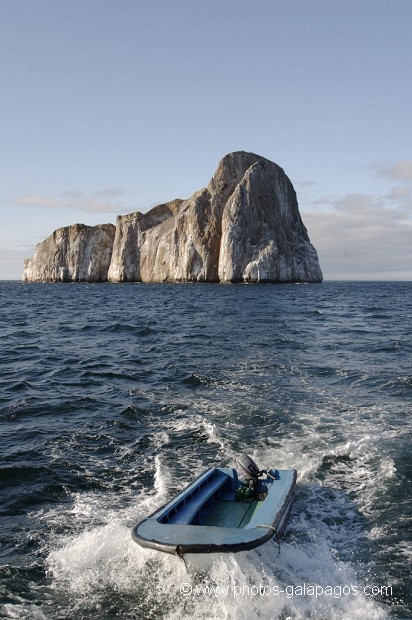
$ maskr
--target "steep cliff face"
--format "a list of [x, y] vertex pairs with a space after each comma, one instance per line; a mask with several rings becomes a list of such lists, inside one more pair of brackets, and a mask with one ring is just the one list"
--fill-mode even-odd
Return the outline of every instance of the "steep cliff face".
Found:
[[[311, 244], [300, 216], [295, 192], [291, 183], [281, 168], [268, 160], [251, 153], [237, 152], [223, 158], [208, 186], [196, 193], [188, 200], [176, 200], [156, 207], [146, 214], [136, 213], [118, 217], [111, 250], [94, 247], [102, 243], [102, 227], [85, 228], [83, 245], [77, 240], [75, 226], [59, 230], [37, 247], [35, 256], [27, 261], [23, 279], [27, 281], [90, 280], [95, 273], [96, 257], [101, 254], [110, 261], [100, 259], [97, 281], [106, 280], [113, 282], [136, 281], [151, 282], [204, 281], [241, 282], [321, 282], [322, 276], [316, 251]], [[58, 244], [55, 235], [66, 239]]]
[[23, 280], [29, 282], [61, 282], [78, 281], [95, 282], [106, 281], [112, 253], [115, 233], [115, 227], [111, 224], [107, 224], [90, 227], [82, 224], [75, 225], [58, 229], [44, 241], [38, 244], [34, 256], [30, 259], [26, 259]]
[[155, 207], [145, 214], [137, 212], [122, 216], [117, 216], [116, 227], [112, 257], [107, 277], [110, 282], [141, 281], [141, 247], [143, 243], [145, 231], [157, 227], [163, 222], [167, 220], [171, 220], [179, 210], [184, 201], [177, 199], [175, 200]]
[[316, 251], [311, 244], [306, 230], [300, 216], [295, 192], [291, 183], [281, 168], [268, 160], [260, 158], [249, 167], [224, 206], [222, 217], [222, 235], [219, 259], [219, 280], [225, 282], [267, 282], [322, 281], [322, 276]]

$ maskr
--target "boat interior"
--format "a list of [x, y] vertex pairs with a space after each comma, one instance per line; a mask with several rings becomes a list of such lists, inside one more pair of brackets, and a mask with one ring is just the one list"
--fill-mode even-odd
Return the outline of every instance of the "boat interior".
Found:
[[158, 522], [164, 524], [178, 524], [205, 525], [223, 527], [242, 528], [246, 526], [263, 502], [252, 498], [241, 501], [236, 501], [236, 492], [238, 488], [247, 486], [238, 479], [236, 470], [225, 470], [216, 467], [199, 484], [193, 485], [177, 497], [177, 501], [167, 506], [158, 517]]

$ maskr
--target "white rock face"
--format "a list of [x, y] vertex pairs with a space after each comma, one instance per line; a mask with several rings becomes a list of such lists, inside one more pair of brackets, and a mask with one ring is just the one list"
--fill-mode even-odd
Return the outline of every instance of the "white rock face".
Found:
[[142, 261], [141, 254], [141, 249], [144, 243], [146, 231], [158, 228], [164, 221], [172, 221], [174, 216], [179, 210], [184, 201], [177, 199], [166, 204], [160, 205], [155, 207], [145, 214], [138, 212], [133, 213], [123, 216], [118, 216], [116, 224], [116, 231], [111, 262], [108, 272], [107, 279], [112, 282], [141, 281], [141, 267]]
[[[316, 251], [311, 244], [300, 216], [295, 192], [291, 183], [281, 168], [268, 160], [251, 153], [235, 152], [222, 159], [215, 174], [207, 187], [197, 192], [188, 200], [176, 200], [156, 207], [144, 215], [138, 212], [117, 218], [115, 234], [110, 251], [102, 237], [103, 227], [85, 227], [89, 240], [84, 239], [81, 252], [76, 227], [59, 230], [37, 247], [35, 256], [27, 261], [23, 279], [27, 281], [90, 280], [98, 273], [95, 281], [107, 280], [113, 282], [135, 281], [152, 282], [321, 282], [322, 276]], [[98, 254], [103, 254], [97, 272], [95, 268]], [[56, 235], [66, 239], [57, 244]], [[110, 256], [110, 264], [102, 258]], [[94, 248], [102, 243], [104, 248]]]
[[285, 282], [322, 281], [322, 276], [316, 251], [309, 241], [308, 235], [300, 216], [295, 192], [291, 183], [279, 166], [262, 158], [260, 158], [247, 169], [242, 179], [228, 199], [223, 210], [222, 219], [222, 234], [219, 259], [219, 280], [223, 282]]
[[44, 241], [38, 244], [34, 256], [30, 259], [26, 259], [23, 280], [29, 282], [62, 282], [75, 281], [98, 282], [107, 280], [107, 275], [112, 253], [115, 231], [115, 227], [111, 224], [107, 224], [90, 227], [82, 224], [75, 225], [58, 229]]

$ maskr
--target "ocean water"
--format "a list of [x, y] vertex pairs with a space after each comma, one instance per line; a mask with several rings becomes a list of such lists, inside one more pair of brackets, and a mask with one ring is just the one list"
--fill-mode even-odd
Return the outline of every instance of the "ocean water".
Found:
[[[377, 620], [412, 617], [410, 519], [412, 372], [412, 283], [325, 282], [321, 285], [193, 285], [27, 284], [0, 281], [0, 534], [1, 538], [0, 617], [28, 619], [182, 619]], [[237, 455], [246, 450], [260, 466], [298, 469], [296, 497], [286, 535], [278, 546], [275, 541], [249, 553], [220, 557], [206, 574], [196, 576], [180, 559], [140, 548], [131, 538], [131, 527], [211, 465], [235, 465]]]

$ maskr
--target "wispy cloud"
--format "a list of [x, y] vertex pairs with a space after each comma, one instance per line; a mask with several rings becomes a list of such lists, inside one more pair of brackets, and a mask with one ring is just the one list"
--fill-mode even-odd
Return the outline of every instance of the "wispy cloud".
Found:
[[114, 213], [118, 214], [126, 211], [130, 211], [130, 207], [126, 207], [119, 199], [126, 197], [127, 191], [121, 188], [107, 188], [90, 194], [77, 190], [67, 190], [56, 197], [42, 194], [29, 194], [14, 196], [11, 201], [16, 205], [28, 207], [50, 209], [67, 209], [98, 213]]
[[403, 160], [405, 161], [400, 161], [394, 164], [384, 163], [386, 164], [376, 164], [371, 167], [375, 170], [376, 177], [378, 176], [390, 179], [404, 182], [408, 183], [412, 182], [412, 160]]
[[306, 179], [308, 180], [295, 180], [294, 179], [293, 184], [295, 188], [301, 190], [305, 190], [309, 188], [312, 188], [317, 185], [314, 181], [310, 180]]

